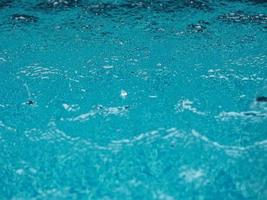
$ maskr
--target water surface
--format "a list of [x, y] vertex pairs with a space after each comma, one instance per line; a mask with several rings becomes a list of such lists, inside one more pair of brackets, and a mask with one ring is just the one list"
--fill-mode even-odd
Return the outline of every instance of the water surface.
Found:
[[142, 0], [95, 1], [85, 0], [49, 0], [0, 0], [0, 199], [157, 199], [161, 200], [184, 199], [230, 199], [263, 200], [267, 198], [267, 148], [267, 80], [267, 24], [266, 1], [260, 0], [241, 1], [235, 0], [214, 1], [210, 0]]

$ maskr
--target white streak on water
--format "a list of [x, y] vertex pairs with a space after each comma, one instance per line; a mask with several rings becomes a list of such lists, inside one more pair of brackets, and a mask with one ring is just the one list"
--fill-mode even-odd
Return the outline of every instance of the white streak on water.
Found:
[[260, 147], [267, 148], [267, 140], [260, 141], [258, 142], [253, 143], [255, 144], [244, 146], [245, 147], [237, 146], [233, 146], [223, 145], [215, 141], [210, 140], [209, 138], [205, 136], [194, 130], [192, 130], [192, 135], [197, 138], [219, 149], [222, 149], [228, 152], [229, 153], [231, 153], [231, 151], [238, 152], [246, 151], [256, 147]]
[[253, 111], [239, 112], [235, 112], [231, 111], [233, 112], [223, 112], [219, 113], [219, 115], [215, 117], [215, 118], [219, 119], [223, 121], [225, 121], [233, 119], [256, 119], [254, 118], [261, 119], [259, 118], [265, 119], [267, 116], [267, 114], [259, 111]]
[[29, 99], [31, 99], [31, 93], [27, 84], [25, 83], [23, 84], [26, 89], [27, 93]]
[[[52, 120], [49, 122], [47, 130], [33, 129], [24, 132], [27, 137], [32, 141], [39, 141], [44, 140], [48, 141], [52, 143], [63, 142], [67, 142], [73, 145], [73, 146], [77, 151], [82, 152], [89, 150], [87, 149], [106, 151], [111, 151], [115, 153], [125, 148], [138, 145], [151, 144], [158, 141], [165, 141], [169, 143], [176, 142], [174, 141], [184, 144], [184, 142], [189, 141], [192, 136], [208, 145], [224, 151], [231, 156], [238, 156], [242, 153], [244, 153], [254, 148], [260, 148], [267, 149], [267, 140], [259, 141], [251, 145], [243, 146], [234, 146], [224, 145], [212, 140], [196, 131], [197, 130], [192, 130], [190, 135], [181, 131], [174, 127], [167, 129], [163, 128], [159, 128], [156, 130], [145, 132], [130, 138], [126, 138], [115, 140], [110, 141], [107, 145], [100, 145], [89, 138], [82, 138], [78, 136], [72, 136], [57, 128], [56, 122]], [[201, 177], [202, 173], [197, 172], [192, 174], [192, 178], [184, 174], [188, 181]], [[3, 124], [0, 120], [0, 129], [2, 125], [3, 127]]]
[[159, 129], [150, 131], [144, 133], [140, 133], [140, 134], [129, 139], [113, 140], [108, 146], [109, 149], [118, 151], [120, 149], [126, 146], [140, 145], [143, 144], [150, 144], [158, 140], [168, 140], [176, 138], [182, 138], [183, 135], [184, 134], [175, 128], [166, 129], [160, 128]]
[[6, 129], [7, 130], [11, 132], [16, 132], [16, 129], [5, 124], [4, 123], [3, 121], [0, 121], [0, 128]]
[[0, 57], [0, 64], [2, 62], [6, 62], [8, 60], [4, 59], [6, 58]]
[[111, 69], [115, 66], [110, 65], [106, 65], [102, 67], [105, 69]]
[[202, 78], [207, 79], [222, 79], [227, 81], [235, 79], [243, 81], [262, 81], [265, 79], [262, 77], [258, 77], [258, 75], [257, 74], [243, 75], [239, 73], [234, 71], [233, 69], [229, 69], [225, 71], [224, 71], [220, 69], [210, 69], [209, 71], [208, 69], [208, 74], [204, 75], [201, 75]]
[[86, 121], [90, 119], [90, 117], [92, 117], [97, 114], [96, 113], [95, 111], [90, 111], [90, 112], [82, 114], [76, 117], [72, 118], [68, 118], [69, 121], [80, 121], [81, 122]]
[[80, 108], [78, 104], [74, 104], [70, 105], [70, 104], [63, 103], [62, 105], [64, 109], [70, 112], [74, 112], [79, 110]]
[[49, 79], [50, 77], [50, 75], [60, 75], [60, 71], [57, 69], [50, 67], [44, 67], [37, 63], [37, 64], [30, 65], [23, 68], [24, 69], [20, 71], [20, 73], [28, 77], [30, 77], [34, 79]]

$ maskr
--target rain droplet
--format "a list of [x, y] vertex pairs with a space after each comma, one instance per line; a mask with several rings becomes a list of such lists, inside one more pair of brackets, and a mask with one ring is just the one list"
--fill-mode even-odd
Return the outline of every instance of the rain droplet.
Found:
[[121, 98], [125, 99], [126, 98], [128, 94], [125, 90], [121, 90], [120, 94]]

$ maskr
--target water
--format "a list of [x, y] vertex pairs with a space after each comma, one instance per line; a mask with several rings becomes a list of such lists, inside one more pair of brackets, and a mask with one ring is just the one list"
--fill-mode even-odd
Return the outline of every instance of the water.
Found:
[[162, 0], [150, 1], [124, 0], [94, 1], [0, 0], [0, 7], [0, 194], [0, 199], [156, 199], [162, 200], [183, 199], [230, 199], [263, 200], [267, 198], [267, 139], [267, 103], [264, 99], [267, 95], [267, 48], [266, 31], [267, 24], [266, 1], [238, 1]]

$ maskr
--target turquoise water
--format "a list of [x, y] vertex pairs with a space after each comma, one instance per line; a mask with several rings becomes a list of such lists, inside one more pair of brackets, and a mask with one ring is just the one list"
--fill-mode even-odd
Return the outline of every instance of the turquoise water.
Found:
[[40, 199], [108, 199], [207, 200], [223, 199], [242, 200], [267, 200], [267, 33], [267, 3], [263, 0], [246, 1], [156, 0], [78, 1], [64, 0], [0, 0], [0, 188], [0, 199]]

